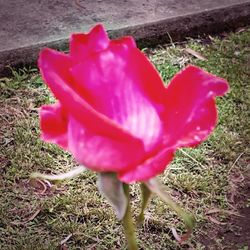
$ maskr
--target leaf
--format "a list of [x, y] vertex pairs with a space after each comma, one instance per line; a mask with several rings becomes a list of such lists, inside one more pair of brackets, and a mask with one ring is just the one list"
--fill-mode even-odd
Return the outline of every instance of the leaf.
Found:
[[29, 218], [27, 218], [25, 222], [28, 222], [34, 220], [32, 219], [36, 219], [35, 218], [41, 211], [41, 209], [37, 209]]
[[144, 221], [144, 212], [146, 208], [150, 201], [152, 192], [150, 190], [144, 183], [141, 183], [140, 188], [141, 186], [141, 192], [142, 200], [141, 209], [140, 213], [137, 218], [137, 223], [140, 224]]
[[41, 211], [41, 209], [37, 209], [30, 217], [23, 221], [17, 221], [9, 222], [13, 225], [23, 225], [35, 219], [35, 218]]
[[190, 237], [191, 233], [191, 231], [190, 231], [185, 234], [181, 236], [178, 234], [175, 228], [171, 228], [171, 230], [173, 234], [173, 235], [176, 240], [177, 241], [181, 244], [185, 242]]
[[200, 53], [195, 51], [190, 48], [185, 48], [184, 51], [203, 61], [207, 61], [207, 58], [206, 58], [200, 54]]
[[43, 179], [47, 180], [56, 181], [63, 180], [76, 177], [77, 176], [83, 172], [85, 171], [85, 167], [81, 166], [79, 166], [75, 168], [66, 173], [64, 173], [56, 175], [51, 175], [39, 173], [36, 172], [31, 174], [30, 178], [33, 179]]
[[238, 213], [234, 211], [226, 210], [224, 209], [214, 208], [212, 209], [207, 211], [206, 214], [208, 215], [216, 213], [225, 213], [230, 215], [234, 215], [240, 217], [244, 217]]
[[208, 216], [209, 220], [214, 223], [218, 225], [225, 225], [228, 223], [218, 221], [218, 220], [210, 216]]
[[191, 233], [195, 225], [195, 219], [193, 215], [185, 211], [177, 204], [176, 204], [168, 194], [166, 191], [166, 188], [159, 182], [158, 182], [156, 178], [152, 179], [151, 179], [145, 183], [150, 190], [156, 194], [171, 207], [184, 222], [187, 228], [188, 232], [181, 237], [181, 242], [183, 242], [187, 240]]
[[46, 190], [47, 192], [47, 187], [44, 182], [38, 179], [31, 179], [29, 183], [32, 185], [30, 186], [32, 186], [38, 190], [41, 195], [45, 194]]
[[118, 220], [122, 220], [125, 214], [127, 208], [128, 202], [128, 200], [125, 194], [123, 187], [123, 183], [117, 179], [116, 175], [113, 173], [100, 173], [98, 176], [97, 185], [100, 192], [109, 202], [115, 210]]

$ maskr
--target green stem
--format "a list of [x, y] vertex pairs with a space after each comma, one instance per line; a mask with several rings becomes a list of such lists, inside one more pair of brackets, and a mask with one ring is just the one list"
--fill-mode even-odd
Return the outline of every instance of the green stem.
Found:
[[151, 193], [150, 189], [143, 183], [140, 184], [141, 189], [141, 193], [142, 201], [141, 209], [140, 213], [137, 218], [137, 222], [139, 225], [143, 223], [145, 216], [144, 217], [144, 212], [146, 208], [150, 201], [152, 192]]
[[138, 248], [136, 238], [135, 229], [132, 217], [130, 201], [129, 189], [129, 185], [128, 184], [124, 184], [123, 186], [124, 188], [124, 192], [128, 200], [128, 204], [127, 207], [126, 212], [122, 221], [122, 224], [124, 229], [125, 235], [127, 242], [128, 246], [128, 250], [138, 250]]

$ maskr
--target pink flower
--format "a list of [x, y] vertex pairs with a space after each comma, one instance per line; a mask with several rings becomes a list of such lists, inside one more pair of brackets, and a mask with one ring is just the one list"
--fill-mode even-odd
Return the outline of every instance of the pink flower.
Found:
[[174, 77], [167, 87], [165, 87], [157, 71], [141, 51], [137, 47], [132, 37], [124, 37], [118, 40], [110, 41], [102, 25], [97, 25], [87, 34], [72, 34], [70, 42], [70, 53], [66, 54], [49, 49], [45, 49], [40, 53], [39, 64], [42, 76], [58, 101], [54, 104], [42, 106], [40, 111], [42, 139], [49, 142], [55, 143], [72, 153], [78, 162], [90, 169], [99, 172], [115, 172], [120, 180], [127, 183], [147, 180], [163, 172], [172, 159], [177, 148], [195, 146], [204, 141], [215, 127], [217, 116], [215, 97], [222, 95], [228, 90], [227, 82], [194, 66], [188, 66]]

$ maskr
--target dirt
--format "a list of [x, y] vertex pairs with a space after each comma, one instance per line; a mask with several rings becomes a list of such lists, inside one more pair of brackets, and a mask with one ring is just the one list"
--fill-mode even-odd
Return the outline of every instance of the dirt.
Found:
[[215, 220], [214, 226], [204, 233], [200, 240], [204, 245], [206, 250], [250, 250], [250, 171], [249, 171], [243, 175], [238, 180], [238, 184], [234, 191], [234, 194], [230, 193], [228, 195], [228, 200], [233, 199], [231, 205], [233, 209], [237, 209], [237, 214], [235, 215], [232, 214], [226, 218], [225, 222], [220, 222]]

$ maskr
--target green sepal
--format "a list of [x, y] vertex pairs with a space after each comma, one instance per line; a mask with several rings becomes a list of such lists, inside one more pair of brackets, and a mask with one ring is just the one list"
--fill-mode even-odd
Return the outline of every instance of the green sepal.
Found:
[[124, 191], [123, 184], [122, 182], [118, 180], [116, 174], [112, 173], [100, 173], [98, 176], [97, 185], [100, 192], [103, 196], [107, 199], [114, 209], [118, 220], [122, 220], [126, 212], [126, 211], [128, 204], [128, 200]]
[[142, 224], [144, 220], [145, 216], [144, 215], [145, 210], [147, 207], [151, 199], [151, 195], [152, 193], [148, 187], [143, 183], [140, 184], [141, 192], [141, 209], [140, 213], [137, 218], [137, 222], [138, 224]]

